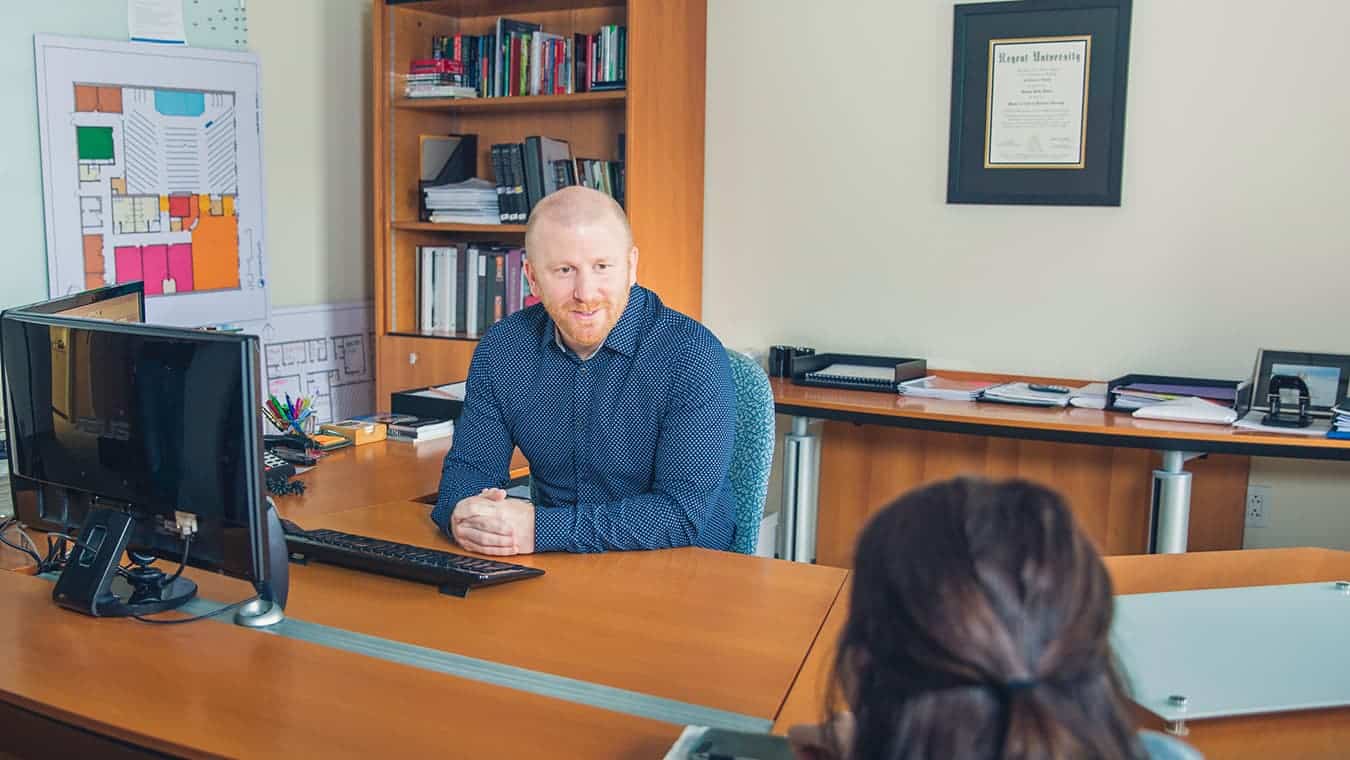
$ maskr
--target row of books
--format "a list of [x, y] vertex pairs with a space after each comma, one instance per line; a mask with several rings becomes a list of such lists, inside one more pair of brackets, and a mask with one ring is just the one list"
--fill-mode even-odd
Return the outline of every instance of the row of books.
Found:
[[416, 251], [417, 269], [417, 330], [429, 334], [479, 336], [492, 324], [534, 302], [523, 268], [525, 253], [523, 248], [494, 243], [467, 242], [453, 245], [418, 247]]
[[490, 153], [496, 184], [499, 222], [504, 223], [524, 223], [540, 200], [555, 191], [567, 186], [580, 185], [607, 193], [624, 205], [623, 137], [620, 133], [619, 140], [620, 161], [586, 158], [574, 158], [568, 141], [542, 136], [527, 136], [523, 143], [499, 143], [491, 146]]
[[1328, 438], [1350, 439], [1350, 397], [1347, 398], [1331, 409], [1333, 416]]
[[626, 80], [627, 30], [623, 25], [605, 25], [595, 34], [574, 34], [568, 37], [543, 31], [540, 24], [498, 17], [495, 34], [481, 35], [456, 34], [433, 37], [431, 59], [415, 59], [410, 66], [404, 94], [410, 98], [433, 97], [496, 97], [555, 94], [625, 89]]

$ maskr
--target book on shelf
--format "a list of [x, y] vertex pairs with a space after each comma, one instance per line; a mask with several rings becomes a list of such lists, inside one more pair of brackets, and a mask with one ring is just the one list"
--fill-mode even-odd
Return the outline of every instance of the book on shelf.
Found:
[[[522, 143], [500, 143], [492, 145], [489, 153], [494, 175], [499, 220], [503, 223], [523, 224], [528, 221], [530, 212], [544, 197], [564, 187], [580, 185], [607, 193], [623, 206], [623, 162], [584, 158], [573, 158], [570, 144], [567, 140], [535, 135], [526, 137]], [[623, 142], [620, 134], [619, 155], [623, 156]]]
[[572, 156], [569, 143], [564, 140], [535, 135], [526, 137], [522, 146], [525, 168], [525, 185], [529, 208], [531, 212], [542, 198], [571, 183], [559, 184], [557, 174], [552, 167], [557, 162], [572, 162]]

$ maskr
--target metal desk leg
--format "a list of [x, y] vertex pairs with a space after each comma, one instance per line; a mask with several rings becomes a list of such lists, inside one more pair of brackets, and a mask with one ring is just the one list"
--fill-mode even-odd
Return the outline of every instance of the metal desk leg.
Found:
[[780, 558], [812, 564], [815, 560], [818, 505], [819, 438], [809, 432], [810, 418], [793, 416], [792, 431], [784, 436], [782, 481], [783, 487], [778, 552]]
[[1149, 553], [1183, 553], [1187, 551], [1192, 474], [1184, 469], [1185, 462], [1204, 455], [1200, 453], [1179, 451], [1163, 451], [1162, 456], [1162, 469], [1154, 470], [1150, 512]]

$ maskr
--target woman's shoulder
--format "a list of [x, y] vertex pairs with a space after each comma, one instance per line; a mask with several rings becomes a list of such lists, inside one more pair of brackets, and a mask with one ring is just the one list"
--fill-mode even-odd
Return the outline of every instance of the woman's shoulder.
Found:
[[1195, 749], [1188, 744], [1176, 738], [1155, 731], [1141, 730], [1138, 734], [1145, 756], [1149, 760], [1202, 760], [1203, 756]]

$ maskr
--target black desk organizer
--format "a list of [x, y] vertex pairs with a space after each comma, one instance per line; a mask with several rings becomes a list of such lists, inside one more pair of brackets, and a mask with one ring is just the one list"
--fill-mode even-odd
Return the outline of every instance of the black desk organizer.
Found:
[[423, 418], [457, 420], [464, 406], [462, 401], [445, 397], [416, 395], [421, 391], [425, 391], [435, 385], [395, 392], [391, 394], [390, 412], [396, 414], [405, 414]]
[[[796, 357], [792, 360], [791, 379], [794, 384], [812, 386], [888, 392], [895, 393], [897, 384], [904, 381], [924, 377], [926, 373], [926, 359], [829, 353]], [[835, 363], [875, 367], [886, 367], [894, 370], [894, 379], [890, 382], [867, 380], [844, 380], [813, 377], [813, 374]]]
[[1185, 385], [1206, 388], [1216, 388], [1231, 389], [1235, 391], [1234, 408], [1240, 418], [1251, 408], [1251, 389], [1249, 381], [1239, 381], [1134, 373], [1130, 373], [1107, 382], [1106, 410], [1129, 412], [1133, 410], [1127, 409], [1117, 409], [1116, 405], [1118, 388], [1134, 384], [1150, 384]]

